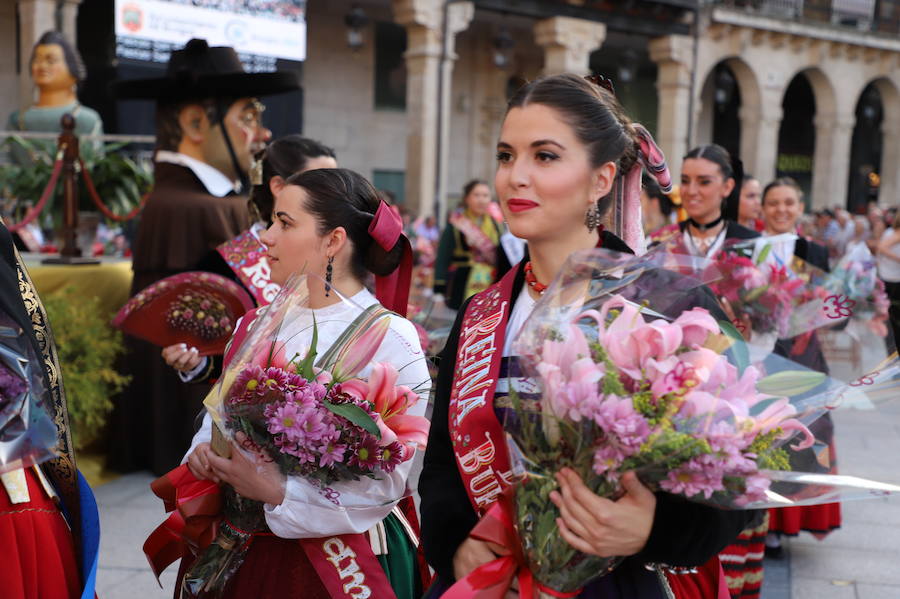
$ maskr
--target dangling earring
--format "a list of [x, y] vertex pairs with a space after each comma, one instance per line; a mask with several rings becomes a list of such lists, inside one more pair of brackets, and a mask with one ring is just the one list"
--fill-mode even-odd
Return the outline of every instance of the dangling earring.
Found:
[[592, 207], [588, 209], [585, 215], [584, 223], [588, 231], [594, 231], [599, 227], [601, 220], [599, 205], [599, 201], [592, 206]]
[[325, 296], [328, 297], [330, 296], [330, 292], [332, 288], [333, 274], [333, 265], [334, 257], [329, 255], [326, 268], [325, 285]]

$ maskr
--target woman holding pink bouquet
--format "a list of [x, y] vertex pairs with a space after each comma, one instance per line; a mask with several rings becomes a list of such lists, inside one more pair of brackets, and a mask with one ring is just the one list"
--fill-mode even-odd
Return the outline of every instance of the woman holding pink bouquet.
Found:
[[[527, 241], [529, 254], [496, 285], [473, 297], [461, 309], [441, 358], [430, 436], [419, 487], [422, 498], [423, 540], [426, 555], [440, 578], [427, 596], [438, 597], [457, 581], [446, 597], [472, 597], [473, 593], [456, 593], [460, 585], [479, 583], [466, 577], [479, 567], [516, 552], [513, 540], [507, 546], [477, 539], [468, 533], [502, 497], [514, 475], [501, 423], [511, 408], [510, 391], [524, 394], [520, 358], [512, 353], [513, 343], [540, 296], [573, 252], [599, 247], [630, 254], [631, 248], [600, 224], [614, 196], [638, 203], [642, 165], [662, 179], [669, 175], [647, 130], [630, 122], [613, 95], [602, 83], [562, 74], [529, 82], [511, 99], [498, 141], [495, 187], [512, 234]], [[612, 572], [602, 572], [580, 592], [560, 593], [538, 584], [541, 597], [625, 598], [654, 599], [674, 596], [716, 598], [726, 594], [716, 553], [733, 540], [749, 519], [746, 512], [720, 510], [647, 489], [632, 472], [622, 478], [623, 495], [615, 502], [592, 493], [574, 471], [565, 468], [555, 475], [560, 488], [549, 497], [560, 510], [558, 533], [572, 547], [591, 556], [627, 556]], [[641, 221], [625, 213], [626, 234]], [[519, 596], [512, 585], [506, 597]]]
[[[285, 328], [299, 321], [313, 324], [286, 338], [278, 353], [286, 359], [317, 347], [319, 356], [328, 355], [330, 347], [355, 349], [346, 340], [372, 345], [369, 363], [361, 364], [355, 389], [364, 395], [370, 383], [380, 385], [378, 392], [403, 393], [407, 402], [402, 431], [393, 424], [402, 420], [395, 412], [378, 418], [382, 441], [388, 433], [398, 440], [382, 448], [377, 442], [353, 453], [330, 442], [314, 450], [322, 454], [311, 467], [327, 466], [348, 469], [377, 463], [383, 467], [368, 475], [323, 484], [310, 477], [282, 473], [280, 455], [260, 450], [244, 433], [236, 432], [229, 459], [211, 447], [213, 421], [207, 413], [186, 457], [187, 467], [196, 479], [221, 483], [227, 500], [232, 491], [240, 503], [258, 511], [259, 526], [249, 531], [245, 556], [234, 572], [226, 571], [224, 589], [204, 587], [195, 596], [330, 599], [343, 596], [340, 581], [349, 588], [358, 582], [379, 597], [412, 599], [421, 593], [414, 542], [406, 536], [415, 528], [395, 510], [396, 500], [404, 495], [415, 449], [424, 443], [428, 424], [424, 414], [431, 381], [415, 328], [408, 320], [384, 308], [363, 283], [371, 273], [376, 277], [378, 295], [389, 308], [405, 312], [404, 273], [398, 285], [392, 274], [409, 269], [409, 243], [402, 235], [399, 219], [377, 196], [374, 188], [361, 176], [346, 169], [319, 169], [293, 175], [276, 195], [271, 227], [260, 236], [268, 251], [272, 280], [283, 286], [294, 273], [307, 274], [308, 304], [284, 315]], [[300, 426], [302, 389], [326, 389], [315, 375], [276, 409], [265, 409], [276, 444], [283, 449], [294, 436], [334, 434], [332, 415], [307, 416]], [[237, 347], [254, 323], [266, 323], [268, 307], [249, 313], [237, 327], [232, 344]], [[182, 560], [176, 597], [181, 591], [182, 579], [198, 580], [188, 558]], [[271, 375], [245, 384], [247, 391], [277, 384]], [[349, 382], [337, 392], [346, 398], [351, 391]], [[296, 446], [293, 455], [308, 455], [307, 448]], [[277, 356], [268, 355], [269, 366], [277, 366]], [[239, 530], [240, 525], [228, 521], [219, 524]], [[226, 362], [241, 353], [230, 349]], [[384, 336], [373, 344], [373, 332]]]

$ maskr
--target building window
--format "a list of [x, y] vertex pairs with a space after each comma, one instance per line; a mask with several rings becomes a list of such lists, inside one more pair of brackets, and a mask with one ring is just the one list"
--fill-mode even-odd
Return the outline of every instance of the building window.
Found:
[[375, 26], [375, 109], [406, 110], [406, 90], [407, 74], [404, 56], [407, 46], [406, 28], [396, 24], [385, 22], [377, 22]]
[[405, 172], [394, 170], [373, 170], [372, 182], [375, 188], [380, 191], [388, 191], [393, 198], [393, 203], [397, 205], [405, 205]]

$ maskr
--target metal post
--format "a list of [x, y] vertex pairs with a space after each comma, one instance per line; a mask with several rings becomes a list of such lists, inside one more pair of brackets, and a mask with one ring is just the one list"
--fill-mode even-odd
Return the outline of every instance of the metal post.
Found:
[[71, 114], [67, 113], [60, 119], [63, 131], [59, 137], [59, 145], [63, 150], [63, 163], [62, 172], [64, 208], [63, 215], [63, 245], [60, 254], [63, 258], [81, 257], [81, 250], [77, 247], [78, 207], [78, 191], [76, 166], [79, 155], [79, 140], [74, 133], [75, 119]]
[[50, 264], [99, 264], [99, 260], [81, 257], [82, 253], [77, 244], [78, 224], [78, 177], [79, 141], [74, 132], [76, 121], [72, 114], [66, 113], [61, 119], [62, 132], [59, 137], [58, 145], [62, 153], [63, 164], [61, 174], [63, 185], [63, 224], [62, 228], [63, 244], [59, 257], [45, 259], [41, 263]]

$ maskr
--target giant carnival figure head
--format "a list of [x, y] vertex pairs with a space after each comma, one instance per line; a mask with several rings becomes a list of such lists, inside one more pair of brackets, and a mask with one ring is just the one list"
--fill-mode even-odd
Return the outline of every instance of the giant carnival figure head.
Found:
[[178, 152], [207, 163], [232, 179], [241, 181], [246, 191], [248, 182], [247, 177], [253, 155], [272, 135], [262, 124], [263, 106], [257, 97], [299, 89], [296, 74], [287, 72], [246, 73], [234, 49], [230, 47], [211, 47], [203, 39], [192, 39], [180, 50], [172, 52], [164, 78], [118, 81], [113, 90], [120, 99], [156, 99], [157, 149]]
[[[86, 78], [86, 70], [80, 55], [77, 50], [61, 33], [54, 31], [48, 31], [41, 36], [33, 48], [30, 63], [31, 77], [41, 96], [57, 92], [68, 92], [74, 95], [78, 85]], [[42, 97], [38, 103], [44, 104]]]

